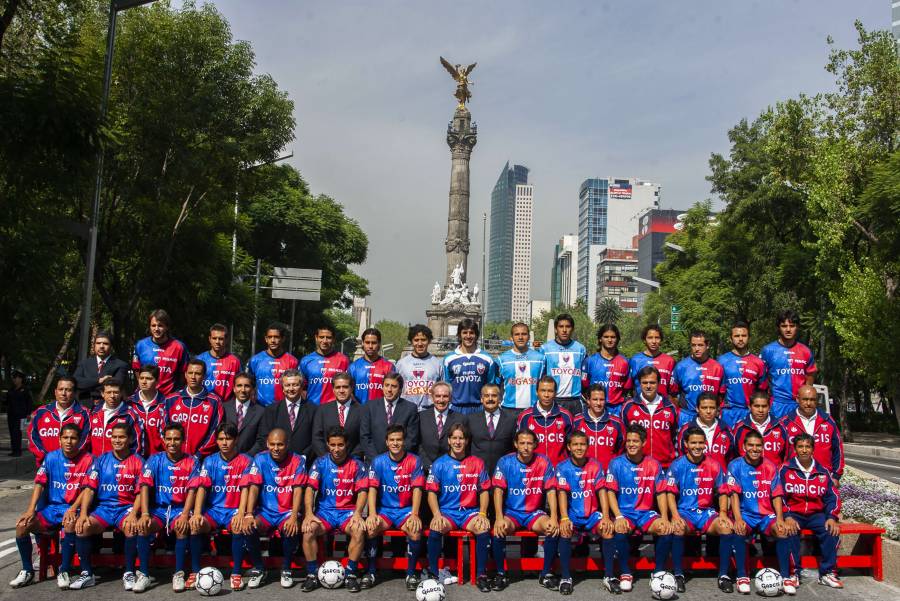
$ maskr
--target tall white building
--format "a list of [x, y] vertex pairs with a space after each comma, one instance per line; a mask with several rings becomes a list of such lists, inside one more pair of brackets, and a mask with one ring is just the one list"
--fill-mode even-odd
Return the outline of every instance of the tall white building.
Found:
[[577, 282], [578, 235], [568, 234], [561, 237], [554, 250], [553, 265], [551, 273], [551, 308], [561, 306], [573, 306], [577, 297]]
[[513, 253], [511, 320], [530, 322], [532, 255], [533, 211], [533, 194], [534, 188], [532, 184], [517, 184], [515, 194], [515, 207]]

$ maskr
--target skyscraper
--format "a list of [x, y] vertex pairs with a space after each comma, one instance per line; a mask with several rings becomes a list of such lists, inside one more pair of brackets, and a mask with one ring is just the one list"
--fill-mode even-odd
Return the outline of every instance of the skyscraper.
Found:
[[528, 184], [528, 168], [520, 165], [511, 166], [507, 162], [500, 174], [491, 196], [491, 217], [485, 315], [485, 322], [499, 322], [513, 320], [526, 320], [531, 294], [531, 253], [533, 221], [533, 186]]
[[577, 257], [578, 239], [577, 235], [568, 234], [561, 237], [555, 246], [553, 258], [553, 265], [551, 273], [551, 307], [566, 306], [573, 306], [577, 297]]

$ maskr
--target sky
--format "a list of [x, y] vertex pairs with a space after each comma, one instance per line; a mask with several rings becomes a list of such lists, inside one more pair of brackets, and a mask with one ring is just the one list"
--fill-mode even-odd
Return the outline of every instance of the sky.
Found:
[[374, 320], [392, 319], [407, 323], [423, 322], [434, 282], [443, 278], [450, 163], [445, 130], [455, 108], [454, 83], [438, 61], [442, 55], [454, 63], [477, 63], [469, 108], [478, 126], [478, 141], [471, 158], [470, 248], [468, 282], [482, 287], [482, 215], [490, 212], [490, 193], [506, 161], [528, 166], [534, 190], [532, 298], [548, 300], [553, 247], [562, 234], [577, 232], [578, 187], [586, 177], [636, 177], [662, 185], [661, 208], [684, 208], [711, 196], [707, 179], [709, 154], [728, 152], [727, 131], [742, 119], [753, 119], [768, 106], [784, 99], [833, 89], [833, 79], [825, 70], [829, 34], [841, 49], [855, 46], [855, 18], [871, 29], [888, 29], [891, 21], [891, 0], [719, 0], [680, 2], [658, 0], [558, 1], [413, 1], [215, 0], [214, 4], [231, 24], [234, 38], [252, 43], [259, 73], [270, 73], [295, 103], [296, 128], [292, 162], [315, 192], [333, 196], [369, 235], [368, 261], [354, 269], [368, 279]]

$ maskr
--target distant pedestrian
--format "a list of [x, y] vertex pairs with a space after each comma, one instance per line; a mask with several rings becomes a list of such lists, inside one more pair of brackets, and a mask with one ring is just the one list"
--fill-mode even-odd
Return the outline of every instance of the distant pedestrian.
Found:
[[11, 439], [11, 449], [10, 456], [17, 457], [22, 455], [22, 435], [21, 422], [30, 415], [32, 408], [32, 397], [30, 392], [25, 386], [25, 374], [16, 370], [12, 375], [12, 387], [7, 394], [7, 414], [8, 426]]

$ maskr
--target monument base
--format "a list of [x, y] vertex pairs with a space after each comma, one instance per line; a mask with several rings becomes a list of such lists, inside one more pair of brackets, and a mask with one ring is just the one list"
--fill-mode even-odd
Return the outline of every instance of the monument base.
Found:
[[470, 318], [480, 322], [482, 313], [480, 304], [469, 304], [455, 303], [441, 304], [433, 303], [430, 309], [426, 310], [426, 315], [428, 319], [428, 326], [432, 331], [435, 338], [455, 337], [457, 333], [457, 326], [464, 318]]

